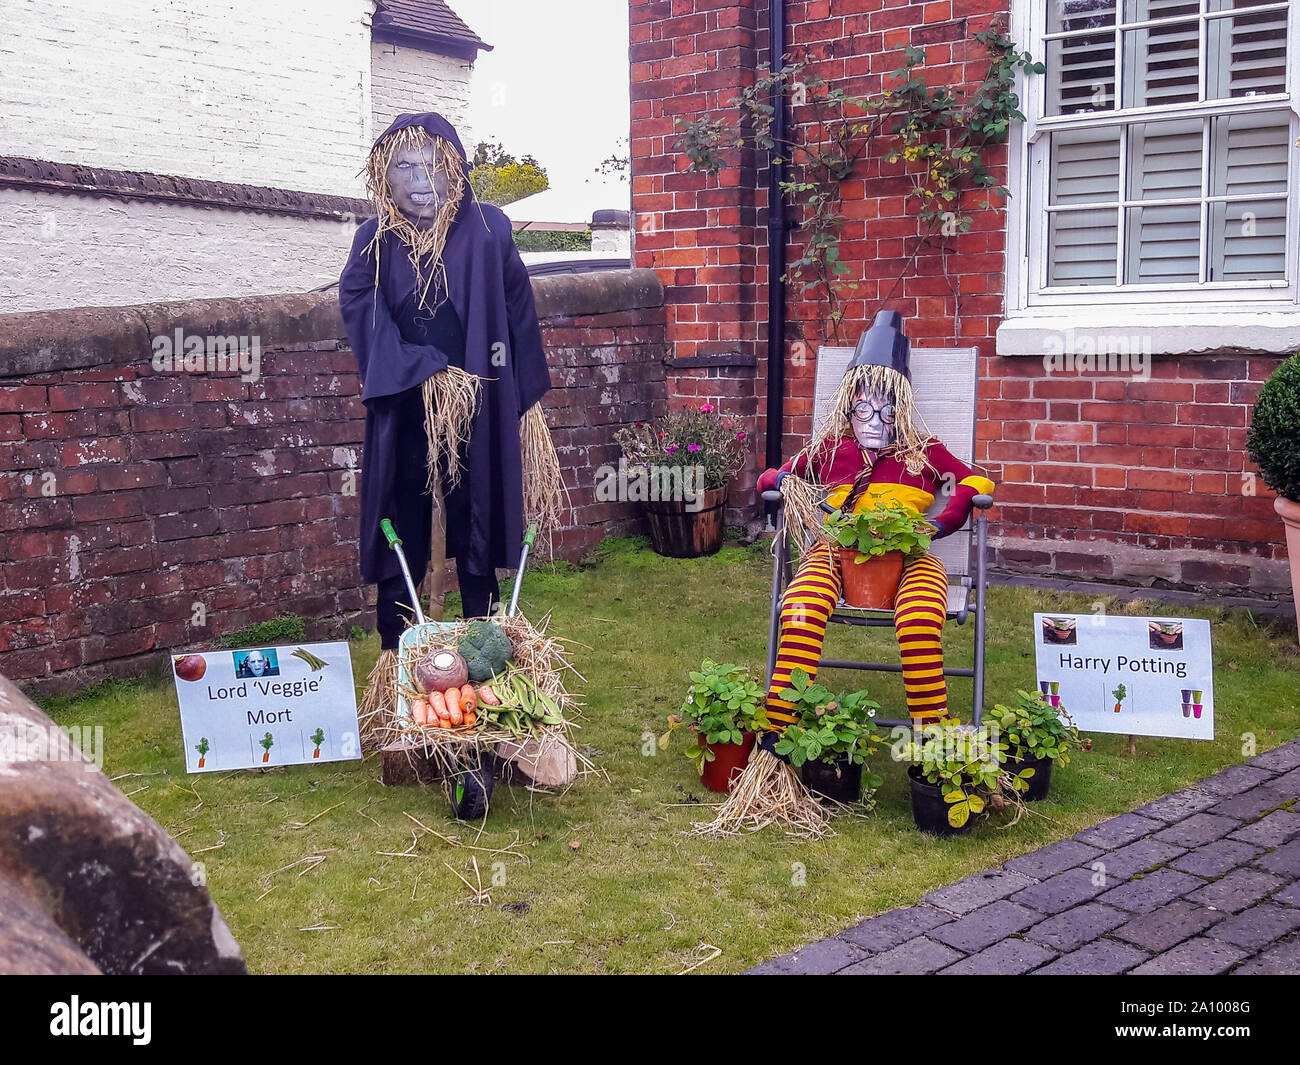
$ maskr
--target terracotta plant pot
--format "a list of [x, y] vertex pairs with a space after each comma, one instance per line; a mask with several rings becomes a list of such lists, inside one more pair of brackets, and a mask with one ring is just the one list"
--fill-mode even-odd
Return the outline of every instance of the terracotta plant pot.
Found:
[[708, 744], [702, 735], [697, 737], [699, 745], [707, 748], [714, 756], [713, 761], [702, 761], [701, 781], [706, 789], [715, 792], [724, 793], [729, 791], [734, 779], [743, 771], [755, 743], [755, 734], [745, 732], [742, 744]]
[[860, 564], [856, 562], [859, 553], [853, 548], [839, 548], [839, 555], [843, 584], [843, 595], [846, 606], [876, 609], [892, 609], [905, 562], [904, 553], [900, 551], [890, 552], [870, 558]]
[[726, 486], [701, 493], [695, 501], [696, 509], [689, 509], [686, 501], [648, 501], [646, 505], [651, 539], [654, 550], [664, 556], [682, 558], [698, 557], [716, 553], [722, 545], [725, 530], [724, 513], [727, 497]]
[[1280, 496], [1274, 500], [1274, 509], [1285, 524], [1287, 546], [1294, 602], [1300, 605], [1300, 503]]

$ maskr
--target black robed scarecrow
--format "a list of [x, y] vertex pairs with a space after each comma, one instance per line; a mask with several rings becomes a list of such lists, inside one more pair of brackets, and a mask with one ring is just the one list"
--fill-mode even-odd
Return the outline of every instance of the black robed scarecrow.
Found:
[[470, 188], [468, 159], [453, 126], [436, 113], [400, 115], [375, 143], [367, 163], [367, 186], [378, 216], [360, 225], [340, 281], [340, 305], [348, 338], [357, 359], [366, 414], [361, 483], [360, 568], [365, 581], [377, 584], [377, 621], [383, 651], [370, 678], [361, 714], [374, 728], [392, 703], [407, 594], [398, 561], [380, 531], [380, 519], [391, 518], [408, 547], [413, 580], [419, 585], [441, 532], [445, 528], [445, 556], [455, 558], [465, 617], [487, 615], [500, 597], [495, 571], [515, 564], [527, 521], [536, 521], [544, 531], [558, 526], [564, 492], [558, 461], [539, 403], [551, 383], [529, 277], [513, 241], [511, 224], [500, 208], [479, 202]]

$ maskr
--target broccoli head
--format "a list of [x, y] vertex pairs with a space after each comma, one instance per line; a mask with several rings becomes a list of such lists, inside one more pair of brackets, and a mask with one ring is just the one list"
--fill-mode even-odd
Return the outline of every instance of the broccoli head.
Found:
[[492, 621], [478, 620], [471, 623], [458, 645], [458, 651], [467, 663], [469, 680], [476, 683], [487, 681], [505, 668], [511, 652], [509, 641], [503, 631]]

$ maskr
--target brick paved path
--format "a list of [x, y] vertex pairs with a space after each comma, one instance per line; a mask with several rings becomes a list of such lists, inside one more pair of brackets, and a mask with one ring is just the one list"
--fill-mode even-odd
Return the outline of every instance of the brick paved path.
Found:
[[919, 905], [885, 912], [835, 936], [757, 966], [755, 974], [1166, 974], [1300, 974], [1300, 740], [1296, 740], [1156, 801], [926, 895]]

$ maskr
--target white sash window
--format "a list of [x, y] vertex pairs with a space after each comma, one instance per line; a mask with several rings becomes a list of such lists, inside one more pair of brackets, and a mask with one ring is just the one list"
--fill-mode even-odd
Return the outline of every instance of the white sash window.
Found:
[[1296, 0], [1015, 0], [1019, 37], [1048, 70], [1024, 86], [1021, 106], [1028, 119], [1012, 139], [1007, 315], [1060, 314], [1070, 308], [1122, 307], [1173, 310], [1178, 306], [1295, 311], [1300, 260], [1300, 163], [1296, 41], [1300, 16]]

